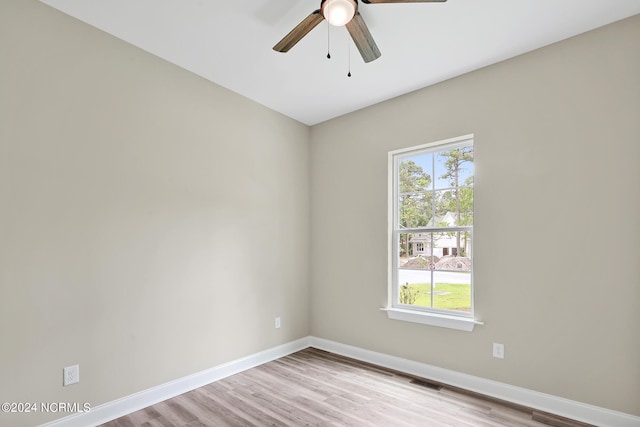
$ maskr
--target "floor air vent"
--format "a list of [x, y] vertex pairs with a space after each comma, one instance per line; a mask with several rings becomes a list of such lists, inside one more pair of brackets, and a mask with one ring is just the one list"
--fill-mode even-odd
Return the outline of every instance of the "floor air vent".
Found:
[[425, 380], [414, 379], [410, 381], [413, 384], [423, 387], [438, 391], [442, 389], [442, 385], [429, 382]]

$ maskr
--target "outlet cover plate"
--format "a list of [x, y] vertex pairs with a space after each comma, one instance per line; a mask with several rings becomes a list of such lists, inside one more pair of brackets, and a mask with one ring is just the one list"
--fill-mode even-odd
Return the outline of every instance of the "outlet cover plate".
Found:
[[495, 358], [504, 359], [504, 344], [497, 343], [493, 343], [493, 357]]
[[63, 386], [71, 385], [79, 382], [79, 365], [75, 365], [63, 368]]

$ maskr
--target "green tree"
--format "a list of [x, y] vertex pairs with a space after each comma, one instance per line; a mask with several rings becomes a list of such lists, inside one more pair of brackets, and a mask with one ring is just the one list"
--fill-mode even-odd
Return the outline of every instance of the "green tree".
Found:
[[[431, 195], [427, 192], [432, 181], [431, 176], [412, 160], [404, 160], [399, 167], [400, 215], [399, 219], [401, 227], [410, 228], [426, 225], [429, 219], [428, 217], [431, 209]], [[400, 244], [405, 256], [409, 256], [409, 241], [412, 234], [402, 234], [400, 237]]]
[[399, 171], [400, 181], [400, 193], [405, 193], [427, 191], [431, 183], [431, 176], [423, 170], [421, 166], [417, 165], [413, 160], [405, 160], [400, 165]]
[[[473, 154], [473, 147], [462, 147], [464, 148], [451, 150], [440, 154], [445, 159], [446, 172], [440, 177], [444, 179], [448, 179], [451, 187], [453, 187], [453, 197], [443, 197], [442, 203], [450, 210], [456, 212], [456, 225], [460, 226], [470, 224], [472, 219], [473, 190], [471, 186], [473, 182], [473, 176], [466, 179], [464, 185], [469, 186], [460, 188], [460, 175], [466, 163], [471, 163], [474, 161]], [[456, 256], [461, 256], [461, 232], [456, 232]]]

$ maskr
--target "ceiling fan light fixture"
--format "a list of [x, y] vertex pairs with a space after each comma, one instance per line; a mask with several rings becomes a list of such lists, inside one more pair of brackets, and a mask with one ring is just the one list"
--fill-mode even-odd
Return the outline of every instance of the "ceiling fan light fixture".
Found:
[[325, 0], [322, 5], [322, 14], [329, 23], [334, 26], [343, 26], [350, 22], [356, 12], [356, 2], [353, 0]]

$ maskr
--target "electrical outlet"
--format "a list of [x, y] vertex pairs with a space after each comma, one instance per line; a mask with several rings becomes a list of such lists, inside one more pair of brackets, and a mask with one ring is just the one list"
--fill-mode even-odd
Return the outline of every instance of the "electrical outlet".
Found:
[[281, 328], [281, 319], [280, 317], [276, 317], [275, 320], [275, 328], [277, 329]]
[[67, 367], [63, 368], [63, 386], [66, 386], [80, 382], [79, 381], [79, 365], [74, 365]]
[[493, 357], [495, 358], [504, 359], [505, 355], [504, 344], [497, 343], [493, 343]]

